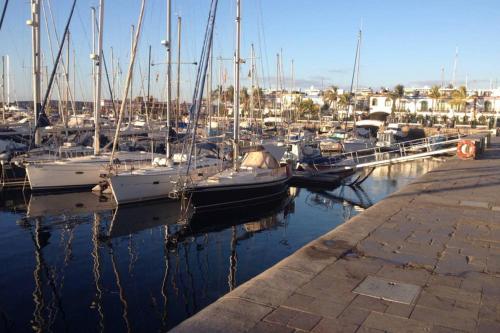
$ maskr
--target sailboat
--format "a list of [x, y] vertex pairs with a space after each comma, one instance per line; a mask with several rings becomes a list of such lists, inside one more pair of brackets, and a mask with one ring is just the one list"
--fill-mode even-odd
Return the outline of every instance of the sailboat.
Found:
[[[193, 98], [191, 117], [188, 130], [188, 134], [185, 138], [185, 147], [190, 137], [196, 154], [193, 161], [191, 169], [191, 160], [192, 154], [175, 154], [171, 160], [169, 144], [167, 139], [167, 158], [159, 159], [154, 165], [129, 171], [116, 172], [107, 179], [115, 200], [119, 205], [123, 204], [170, 197], [180, 184], [189, 181], [196, 182], [212, 175], [224, 168], [224, 164], [214, 144], [206, 143], [197, 144], [195, 139], [197, 126], [196, 122], [200, 113], [204, 87], [204, 78], [206, 74], [212, 42], [212, 36], [217, 4], [217, 0], [213, 0], [211, 5], [210, 18], [207, 27], [205, 44], [206, 48], [202, 52], [199, 64], [197, 84]], [[171, 65], [170, 58], [171, 31], [170, 26], [171, 18], [171, 1], [167, 0], [167, 40], [165, 44], [167, 48], [167, 123], [170, 128], [170, 69]], [[175, 155], [179, 156], [176, 162]]]
[[239, 134], [240, 78], [240, 24], [241, 20], [240, 13], [240, 0], [236, 0], [236, 50], [234, 58], [235, 75], [234, 96], [234, 140], [233, 157], [234, 168], [228, 169], [214, 175], [205, 180], [185, 185], [186, 196], [190, 199], [195, 211], [212, 210], [222, 209], [229, 206], [244, 205], [249, 203], [269, 199], [283, 194], [286, 190], [288, 181], [291, 173], [288, 167], [280, 165], [280, 161], [284, 154], [284, 148], [269, 144], [254, 147], [251, 151], [246, 153], [240, 165], [238, 165], [239, 149]]
[[[353, 127], [352, 135], [349, 137], [344, 137], [342, 144], [344, 152], [351, 152], [365, 149], [374, 148], [376, 144], [376, 137], [371, 136], [369, 131], [364, 128], [356, 126], [356, 109], [357, 103], [356, 94], [358, 90], [359, 82], [359, 75], [360, 59], [362, 36], [362, 28], [359, 29], [356, 51], [355, 60], [352, 79], [350, 88], [350, 92], [349, 96], [351, 96], [353, 89], [354, 79], [354, 75], [356, 75], [356, 88], [354, 92], [354, 101], [353, 105], [350, 105], [349, 108], [352, 106], [352, 110], [354, 122]], [[346, 119], [347, 122], [347, 116]]]
[[205, 179], [191, 184], [186, 188], [187, 197], [191, 200], [195, 212], [205, 211], [210, 211], [232, 207], [246, 205], [251, 202], [259, 202], [276, 198], [286, 192], [287, 186], [291, 173], [289, 167], [280, 165], [280, 161], [285, 151], [284, 148], [273, 145], [254, 146], [252, 151], [247, 152], [237, 170], [230, 168]]
[[[62, 159], [54, 161], [34, 162], [26, 164], [26, 172], [30, 185], [32, 191], [43, 190], [68, 189], [86, 187], [91, 187], [99, 183], [102, 175], [107, 173], [107, 167], [111, 156], [106, 153], [101, 155], [99, 138], [100, 134], [100, 111], [101, 89], [101, 81], [103, 61], [103, 40], [104, 0], [100, 0], [99, 9], [99, 22], [98, 49], [91, 55], [96, 67], [96, 71], [94, 113], [95, 130], [94, 141], [94, 154], [80, 157]], [[150, 161], [152, 157], [148, 154], [143, 152], [118, 152], [114, 159], [114, 167], [128, 170], [134, 167], [138, 164]], [[69, 23], [69, 20], [61, 43], [60, 52], [63, 47]], [[136, 34], [134, 43], [137, 44], [140, 28]], [[58, 56], [55, 65], [56, 69], [60, 58]], [[142, 11], [139, 22], [142, 23]], [[133, 67], [133, 59], [131, 59], [131, 67]]]

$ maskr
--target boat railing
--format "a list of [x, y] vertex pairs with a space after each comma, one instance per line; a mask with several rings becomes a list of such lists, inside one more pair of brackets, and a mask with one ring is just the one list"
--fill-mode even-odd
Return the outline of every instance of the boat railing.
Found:
[[438, 150], [448, 148], [452, 145], [457, 143], [463, 136], [458, 133], [455, 134], [431, 136], [426, 138], [407, 141], [393, 144], [389, 147], [376, 147], [338, 154], [331, 156], [326, 159], [324, 157], [315, 159], [312, 162], [313, 168], [318, 172], [330, 167], [348, 167], [376, 161], [382, 161], [391, 157], [395, 156], [403, 158], [418, 153], [427, 153]]

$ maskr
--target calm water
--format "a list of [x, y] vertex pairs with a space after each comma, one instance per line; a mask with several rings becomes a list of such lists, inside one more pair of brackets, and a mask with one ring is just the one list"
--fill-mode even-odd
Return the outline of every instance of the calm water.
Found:
[[376, 169], [357, 192], [347, 187], [324, 192], [292, 187], [288, 196], [281, 201], [264, 207], [255, 207], [229, 215], [199, 217], [190, 224], [177, 224], [179, 207], [176, 202], [159, 202], [115, 209], [110, 201], [102, 200], [90, 193], [79, 193], [26, 197], [19, 193], [3, 192], [0, 209], [0, 263], [2, 270], [0, 277], [0, 332], [59, 331], [83, 332], [98, 331], [165, 331], [199, 311], [229, 291], [273, 265], [307, 243], [337, 226], [434, 167], [440, 162], [428, 160], [408, 164]]

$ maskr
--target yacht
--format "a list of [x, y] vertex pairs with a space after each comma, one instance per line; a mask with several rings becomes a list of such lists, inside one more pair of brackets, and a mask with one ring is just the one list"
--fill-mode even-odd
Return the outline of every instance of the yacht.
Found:
[[167, 198], [177, 189], [177, 185], [186, 181], [187, 176], [190, 181], [198, 181], [217, 173], [223, 169], [224, 165], [223, 161], [215, 156], [207, 154], [200, 154], [194, 160], [192, 168], [186, 177], [187, 166], [185, 162], [186, 158], [175, 154], [173, 159], [155, 159], [153, 166], [119, 172], [109, 177], [108, 182], [115, 201], [119, 205], [163, 198]]
[[[99, 183], [103, 175], [107, 174], [110, 162], [110, 153], [105, 153], [100, 155], [91, 155], [51, 161], [37, 162], [28, 162], [26, 165], [26, 172], [30, 184], [31, 190], [36, 191], [54, 190], [93, 187]], [[138, 167], [138, 165], [149, 163], [151, 162], [151, 154], [144, 152], [117, 152], [113, 162], [113, 167], [119, 170], [131, 170]]]
[[206, 211], [211, 211], [231, 207], [248, 205], [248, 203], [269, 200], [283, 194], [287, 188], [287, 183], [291, 174], [289, 167], [280, 165], [280, 161], [284, 153], [284, 148], [273, 145], [263, 145], [255, 147], [253, 151], [247, 152], [243, 158], [240, 166], [236, 169], [227, 169], [204, 180], [188, 184], [185, 189], [187, 196], [190, 200], [195, 212]]

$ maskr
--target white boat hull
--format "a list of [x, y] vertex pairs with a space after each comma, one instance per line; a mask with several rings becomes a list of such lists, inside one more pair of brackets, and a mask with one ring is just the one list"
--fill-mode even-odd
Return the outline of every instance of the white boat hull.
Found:
[[[109, 158], [108, 154], [99, 156], [91, 156], [79, 157], [72, 159], [51, 162], [33, 163], [27, 164], [26, 171], [30, 184], [31, 189], [35, 191], [54, 190], [92, 187], [99, 183], [108, 172]], [[150, 156], [146, 154], [128, 153], [119, 153], [116, 158], [121, 160], [121, 164], [114, 164], [115, 169], [122, 170], [127, 170], [150, 160]]]
[[[124, 204], [164, 198], [168, 198], [170, 193], [176, 189], [176, 185], [184, 176], [185, 172], [183, 166], [181, 171], [177, 168], [153, 169], [149, 172], [139, 173], [131, 173], [129, 174], [123, 173], [109, 177], [109, 183], [114, 197], [117, 204]], [[220, 171], [221, 166], [219, 164], [196, 169], [190, 171], [190, 181], [196, 181], [208, 177]]]
[[26, 166], [26, 170], [30, 184], [31, 189], [35, 191], [38, 190], [63, 189], [83, 187], [89, 187], [99, 183], [101, 173], [105, 171], [105, 165], [100, 164], [86, 163], [78, 164], [74, 163], [70, 164], [42, 163], [44, 164], [30, 164]]

